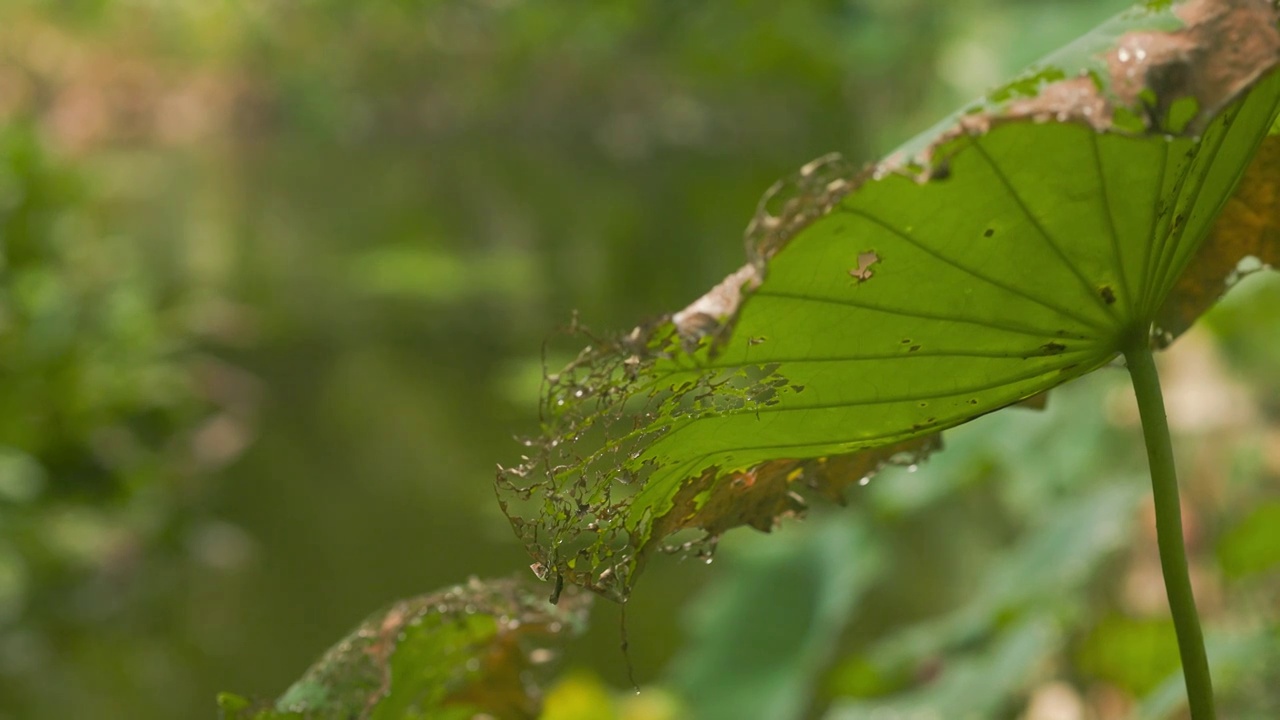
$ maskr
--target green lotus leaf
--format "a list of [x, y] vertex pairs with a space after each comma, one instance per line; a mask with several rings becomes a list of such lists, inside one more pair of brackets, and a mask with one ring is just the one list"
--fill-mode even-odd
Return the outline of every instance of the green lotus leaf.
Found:
[[480, 581], [473, 579], [464, 585], [398, 602], [371, 617], [333, 647], [275, 702], [255, 703], [227, 693], [218, 698], [224, 720], [428, 720], [470, 720], [476, 716], [502, 720], [528, 720], [537, 717], [541, 707], [541, 681], [546, 665], [555, 658], [554, 644], [583, 629], [591, 595], [576, 592], [558, 606], [548, 604], [542, 591], [513, 580]]
[[721, 533], [740, 524], [768, 531], [780, 518], [803, 510], [808, 494], [835, 498], [888, 463], [915, 463], [938, 447], [938, 432], [1032, 397], [1113, 361], [1128, 341], [1166, 345], [1249, 267], [1275, 261], [1277, 250], [1277, 138], [1271, 137], [1280, 103], [1280, 35], [1275, 4], [1264, 0], [1195, 0], [1179, 5], [1154, 1], [1126, 12], [872, 166], [860, 167], [834, 155], [818, 159], [768, 191], [746, 233], [748, 263], [687, 308], [615, 338], [597, 339], [564, 371], [550, 377], [544, 403], [545, 433], [522, 464], [499, 472], [502, 506], [545, 574], [624, 600], [648, 557], [661, 548], [709, 553]]

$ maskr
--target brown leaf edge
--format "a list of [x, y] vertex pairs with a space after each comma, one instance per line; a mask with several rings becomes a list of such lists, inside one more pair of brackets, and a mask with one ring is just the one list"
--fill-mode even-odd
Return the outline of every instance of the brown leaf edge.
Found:
[[[1099, 60], [1105, 68], [1038, 84], [1034, 96], [1015, 97], [968, 111], [910, 155], [895, 155], [861, 169], [838, 154], [823, 156], [775, 184], [764, 195], [744, 237], [749, 262], [685, 309], [641, 326], [621, 338], [596, 338], [564, 371], [547, 377], [548, 389], [543, 402], [544, 438], [525, 442], [535, 452], [518, 466], [498, 468], [497, 489], [500, 505], [535, 560], [534, 573], [556, 582], [553, 600], [565, 581], [625, 602], [637, 575], [654, 551], [678, 551], [708, 558], [722, 532], [742, 524], [767, 532], [783, 518], [804, 512], [803, 490], [839, 502], [846, 488], [891, 464], [917, 464], [942, 445], [938, 434], [926, 434], [882, 448], [818, 459], [780, 459], [745, 469], [710, 468], [685, 482], [661, 516], [633, 518], [631, 504], [655, 466], [633, 462], [662, 429], [645, 433], [651, 422], [769, 401], [774, 393], [789, 390], [771, 366], [691, 380], [674, 394], [654, 388], [658, 379], [670, 376], [682, 358], [710, 358], [731, 337], [739, 312], [766, 275], [769, 260], [803, 230], [868, 181], [899, 173], [922, 184], [948, 177], [948, 154], [959, 137], [981, 135], [1009, 123], [1078, 123], [1104, 133], [1195, 136], [1227, 106], [1280, 64], [1280, 10], [1269, 0], [1191, 0], [1172, 9], [1184, 26], [1174, 31], [1134, 31], [1123, 34]], [[1245, 198], [1236, 203], [1253, 212], [1266, 212], [1257, 200]], [[1190, 100], [1195, 112], [1178, 120], [1175, 108]], [[603, 448], [583, 457], [576, 452], [580, 441]], [[1254, 186], [1248, 176], [1241, 193]]]

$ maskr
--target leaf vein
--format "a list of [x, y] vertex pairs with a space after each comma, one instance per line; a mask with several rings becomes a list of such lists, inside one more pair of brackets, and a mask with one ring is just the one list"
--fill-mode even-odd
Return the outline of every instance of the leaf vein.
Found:
[[1053, 311], [1067, 318], [1094, 328], [1106, 327], [1097, 321], [1066, 308], [1000, 281], [945, 255], [904, 231], [895, 227], [890, 223], [864, 209], [857, 207], [841, 206], [837, 211], [860, 217], [879, 226], [934, 258], [982, 282]]
[[1130, 316], [1134, 311], [1134, 305], [1123, 260], [1120, 244], [1118, 231], [1115, 223], [1114, 212], [1104, 169], [1099, 141], [1099, 133], [1088, 133], [1091, 140], [1093, 158], [1099, 184], [1102, 189], [1101, 198], [1104, 208], [1115, 267], [1121, 299]]
[[[818, 303], [837, 305], [911, 318], [972, 325], [1040, 338], [1059, 338], [1064, 336], [1057, 330], [1047, 331], [1043, 329], [1001, 321], [987, 320], [898, 308], [851, 300], [798, 294], [764, 289], [754, 293], [754, 297], [768, 297]], [[1093, 339], [1085, 335], [1071, 335], [1075, 339]]]
[[985, 160], [1020, 211], [1028, 220], [1056, 256], [1071, 272], [1079, 282], [1088, 297], [1108, 315], [1116, 320], [1115, 309], [1101, 298], [1096, 289], [1080, 269], [1061, 248], [1048, 232], [1015, 188], [1004, 171], [982, 145], [977, 136], [968, 136], [971, 144]]

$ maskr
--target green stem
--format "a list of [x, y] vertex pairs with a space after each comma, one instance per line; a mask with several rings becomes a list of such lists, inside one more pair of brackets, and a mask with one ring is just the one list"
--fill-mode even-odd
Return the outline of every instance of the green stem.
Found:
[[1211, 679], [1201, 630], [1190, 581], [1182, 528], [1179, 494], [1170, 435], [1157, 371], [1146, 334], [1131, 341], [1124, 352], [1138, 404], [1148, 456], [1153, 488], [1158, 546], [1167, 595], [1175, 627], [1187, 691], [1192, 720], [1213, 720], [1215, 716]]

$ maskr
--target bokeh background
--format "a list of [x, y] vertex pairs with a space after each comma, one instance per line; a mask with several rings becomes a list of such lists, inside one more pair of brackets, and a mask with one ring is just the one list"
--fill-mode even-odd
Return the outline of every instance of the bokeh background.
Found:
[[[742, 263], [741, 232], [768, 184], [831, 149], [870, 160], [1126, 5], [1122, 0], [816, 0], [789, 2], [434, 0], [6, 0], [0, 4], [0, 719], [212, 717], [216, 691], [274, 697], [362, 617], [393, 600], [466, 580], [525, 572], [528, 562], [493, 499], [494, 466], [519, 457], [514, 436], [536, 432], [539, 378], [582, 341], [556, 334], [573, 317], [603, 333], [682, 306]], [[643, 693], [631, 692], [616, 606], [599, 602], [591, 631], [568, 648], [547, 712], [556, 718], [797, 717], [1013, 717], [1037, 720], [1179, 716], [1180, 678], [1159, 573], [1137, 418], [1122, 371], [1106, 370], [1054, 393], [1046, 411], [1007, 410], [951, 434], [949, 448], [915, 471], [889, 472], [852, 494], [847, 509], [823, 509], [768, 536], [735, 532], [711, 567], [672, 558], [650, 568], [627, 610], [630, 662]], [[1280, 282], [1255, 276], [1163, 358], [1197, 584], [1226, 717], [1280, 717]]]

